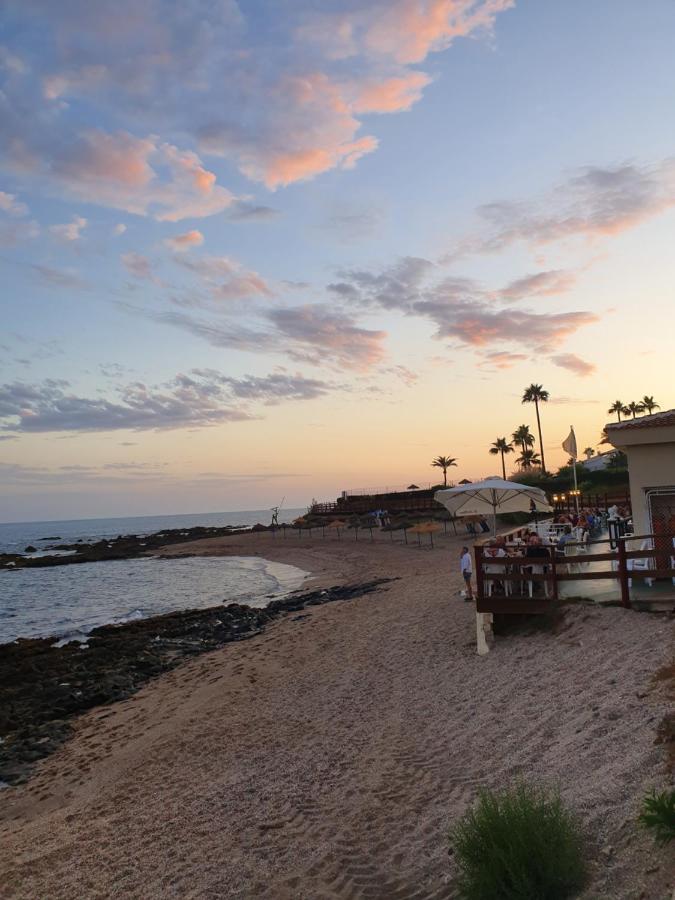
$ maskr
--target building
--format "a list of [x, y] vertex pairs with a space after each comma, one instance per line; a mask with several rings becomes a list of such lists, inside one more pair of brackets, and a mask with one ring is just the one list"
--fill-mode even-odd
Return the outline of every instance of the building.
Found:
[[600, 471], [605, 469], [611, 465], [612, 461], [617, 455], [618, 450], [614, 449], [603, 453], [600, 453], [580, 463], [583, 469], [587, 471]]
[[607, 425], [606, 430], [609, 442], [627, 455], [634, 528], [636, 534], [675, 533], [675, 409]]

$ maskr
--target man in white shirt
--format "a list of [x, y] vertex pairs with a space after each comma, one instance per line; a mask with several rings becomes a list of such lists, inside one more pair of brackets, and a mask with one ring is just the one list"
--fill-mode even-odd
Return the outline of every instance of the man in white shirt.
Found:
[[464, 546], [461, 551], [460, 558], [460, 571], [464, 580], [466, 589], [465, 602], [469, 602], [473, 600], [473, 594], [471, 581], [472, 577], [472, 561], [470, 552], [468, 547]]

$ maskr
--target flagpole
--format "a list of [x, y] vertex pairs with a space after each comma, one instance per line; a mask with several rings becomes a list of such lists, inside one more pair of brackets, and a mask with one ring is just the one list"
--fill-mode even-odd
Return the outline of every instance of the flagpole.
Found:
[[576, 464], [577, 462], [576, 457], [573, 457], [574, 488], [575, 506], [576, 514], [579, 515], [579, 496], [577, 482], [577, 475]]

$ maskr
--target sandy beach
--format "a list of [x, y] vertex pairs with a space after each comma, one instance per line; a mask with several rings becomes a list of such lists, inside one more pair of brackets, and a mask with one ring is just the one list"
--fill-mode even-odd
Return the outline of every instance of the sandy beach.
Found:
[[395, 579], [367, 596], [286, 616], [259, 636], [197, 657], [150, 683], [127, 701], [92, 710], [77, 719], [74, 738], [39, 764], [29, 783], [1, 792], [0, 835], [3, 895], [12, 898], [269, 898], [273, 900], [313, 900], [317, 898], [453, 898], [453, 862], [448, 853], [447, 828], [474, 799], [479, 786], [499, 787], [520, 774], [559, 785], [564, 799], [579, 812], [587, 838], [592, 877], [584, 898], [666, 900], [674, 888], [667, 855], [634, 822], [645, 790], [669, 784], [666, 747], [656, 742], [659, 724], [670, 707], [666, 681], [653, 679], [656, 672], [672, 661], [672, 622], [663, 616], [583, 605], [567, 606], [556, 630], [503, 635], [486, 658], [475, 655], [475, 608], [458, 597], [457, 554], [463, 538], [442, 536], [435, 550], [363, 540], [254, 534], [174, 546], [165, 552], [263, 556], [311, 571], [310, 587], [355, 583], [380, 576]]

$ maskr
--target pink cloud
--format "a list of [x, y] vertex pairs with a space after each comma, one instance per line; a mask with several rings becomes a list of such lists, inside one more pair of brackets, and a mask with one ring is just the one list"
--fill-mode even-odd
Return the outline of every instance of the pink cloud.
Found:
[[164, 243], [169, 247], [175, 251], [180, 251], [187, 250], [193, 247], [200, 246], [204, 240], [203, 234], [198, 230], [190, 230], [190, 231], [165, 239]]
[[409, 110], [412, 105], [421, 99], [423, 89], [431, 82], [431, 78], [423, 72], [411, 71], [399, 77], [392, 77], [377, 81], [367, 82], [357, 87], [357, 94], [353, 104], [354, 111], [358, 113], [391, 113]]
[[183, 256], [175, 256], [174, 261], [186, 269], [196, 274], [207, 287], [212, 298], [219, 300], [233, 300], [258, 296], [270, 298], [274, 296], [274, 292], [264, 278], [254, 271], [246, 270], [240, 263], [227, 257], [208, 256], [193, 258], [187, 258]]
[[[266, 161], [262, 178], [268, 188], [272, 189], [310, 178], [336, 167], [352, 168], [360, 157], [376, 149], [377, 141], [372, 137], [365, 137], [356, 141], [341, 144], [331, 147], [297, 150], [293, 152], [273, 155]], [[251, 177], [256, 177], [256, 168], [244, 165], [244, 172]]]
[[192, 151], [182, 150], [171, 144], [158, 142], [155, 138], [138, 138], [126, 132], [109, 134], [97, 129], [83, 133], [74, 143], [60, 150], [59, 156], [52, 166], [52, 170], [69, 193], [82, 199], [140, 215], [151, 215], [158, 220], [174, 222], [185, 218], [209, 216], [221, 212], [236, 203], [237, 198], [229, 191], [216, 183], [216, 176], [204, 167], [198, 155]]
[[515, 365], [528, 359], [528, 355], [503, 351], [493, 351], [495, 352], [486, 353], [484, 357], [484, 361], [483, 365], [490, 365], [502, 370], [511, 368]]
[[595, 365], [584, 360], [575, 354], [570, 353], [556, 355], [551, 357], [551, 361], [556, 365], [583, 377], [589, 376], [595, 372], [597, 368]]
[[436, 52], [446, 49], [457, 37], [464, 37], [479, 29], [491, 29], [498, 14], [513, 7], [515, 0], [426, 0], [400, 0], [383, 4], [364, 29], [363, 44], [372, 52], [389, 57], [402, 64], [419, 63], [431, 52]]

